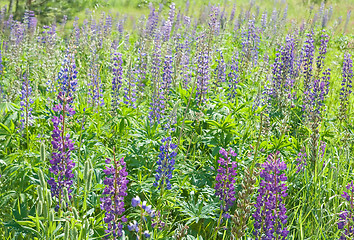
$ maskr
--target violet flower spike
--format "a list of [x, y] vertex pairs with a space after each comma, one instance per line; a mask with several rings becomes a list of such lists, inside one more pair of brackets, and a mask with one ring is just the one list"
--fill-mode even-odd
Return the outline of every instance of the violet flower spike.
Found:
[[284, 199], [287, 195], [286, 191], [287, 187], [284, 182], [287, 180], [284, 171], [287, 167], [285, 162], [281, 161], [277, 153], [269, 155], [266, 162], [261, 165], [263, 169], [260, 174], [261, 179], [255, 206], [256, 210], [252, 215], [255, 219], [254, 226], [254, 230], [253, 234], [256, 239], [286, 239], [289, 232], [286, 226], [287, 222], [286, 207], [285, 209]]
[[352, 180], [345, 188], [349, 191], [344, 191], [342, 195], [341, 195], [349, 204], [348, 208], [343, 211], [339, 214], [339, 220], [337, 224], [338, 225], [338, 229], [341, 230], [341, 237], [338, 239], [342, 240], [353, 239], [354, 237], [354, 188], [354, 184]]
[[229, 218], [230, 216], [228, 213], [229, 210], [233, 205], [236, 199], [235, 196], [235, 182], [236, 182], [235, 178], [237, 174], [236, 170], [237, 168], [237, 163], [231, 160], [231, 157], [235, 157], [238, 155], [230, 148], [228, 152], [225, 149], [221, 148], [219, 152], [221, 156], [218, 161], [219, 167], [217, 170], [218, 173], [216, 177], [216, 182], [215, 186], [216, 194], [222, 202], [221, 204], [221, 208], [223, 212], [223, 217]]
[[154, 186], [159, 188], [160, 189], [166, 187], [166, 189], [171, 189], [170, 179], [172, 179], [172, 174], [174, 169], [175, 159], [177, 155], [176, 151], [177, 145], [171, 143], [171, 137], [167, 137], [162, 139], [162, 144], [160, 147], [160, 154], [158, 155], [157, 166], [158, 164], [158, 169], [156, 170]]
[[[107, 225], [108, 229], [104, 231], [108, 234], [105, 236], [107, 240], [111, 235], [115, 239], [123, 235], [123, 223], [127, 222], [127, 218], [123, 215], [125, 210], [124, 205], [124, 197], [127, 196], [127, 185], [129, 181], [127, 177], [126, 163], [124, 162], [124, 158], [117, 160], [114, 155], [114, 160], [112, 165], [108, 166], [103, 170], [106, 176], [104, 180], [105, 187], [103, 193], [103, 197], [100, 199], [101, 203], [101, 209], [106, 211], [105, 214], [104, 221]], [[106, 162], [111, 162], [108, 158]]]

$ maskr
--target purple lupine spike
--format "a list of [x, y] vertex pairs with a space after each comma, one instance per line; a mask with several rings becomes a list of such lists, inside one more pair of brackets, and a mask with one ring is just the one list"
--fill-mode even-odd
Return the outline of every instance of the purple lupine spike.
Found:
[[122, 86], [122, 81], [123, 73], [122, 62], [123, 62], [121, 53], [114, 53], [113, 56], [113, 60], [112, 58], [113, 64], [112, 70], [113, 74], [112, 85], [112, 110], [117, 110], [121, 100], [120, 100], [119, 96], [120, 90]]
[[215, 84], [216, 86], [220, 86], [221, 83], [226, 81], [226, 65], [224, 59], [223, 54], [221, 50], [217, 50], [218, 53], [219, 51], [219, 59], [216, 59], [216, 60], [218, 64], [216, 70], [215, 68], [216, 76], [216, 80]]
[[209, 24], [210, 34], [213, 35], [218, 35], [220, 31], [220, 24], [218, 20], [219, 12], [220, 11], [219, 7], [215, 6], [212, 6], [211, 11], [210, 9]]
[[349, 53], [345, 53], [344, 55], [344, 59], [342, 71], [342, 75], [343, 79], [341, 85], [342, 87], [340, 91], [340, 110], [339, 119], [343, 119], [347, 118], [347, 109], [349, 105], [349, 97], [352, 92], [352, 88], [353, 68], [353, 62], [352, 57]]
[[161, 88], [165, 97], [166, 101], [168, 98], [172, 82], [173, 67], [172, 64], [173, 64], [172, 57], [171, 55], [166, 55], [165, 58], [163, 65], [163, 69], [162, 78]]
[[261, 25], [263, 30], [264, 32], [264, 30], [267, 26], [267, 11], [265, 10], [262, 15], [261, 20]]
[[54, 106], [53, 111], [60, 115], [58, 116], [53, 116], [52, 120], [53, 124], [52, 145], [53, 149], [52, 154], [50, 161], [51, 166], [49, 169], [54, 176], [49, 179], [48, 183], [51, 187], [51, 192], [52, 196], [57, 198], [59, 202], [55, 209], [58, 210], [61, 205], [61, 200], [63, 196], [63, 191], [65, 187], [69, 194], [69, 198], [72, 199], [70, 194], [72, 191], [71, 187], [73, 183], [72, 178], [73, 180], [74, 174], [72, 173], [72, 169], [75, 165], [71, 158], [71, 154], [74, 149], [74, 142], [70, 138], [70, 134], [66, 132], [66, 119], [72, 117], [76, 112], [71, 108], [69, 103], [72, 102], [72, 97], [66, 96], [64, 92], [59, 92], [58, 97], [59, 103]]
[[236, 5], [234, 4], [230, 14], [229, 22], [233, 22], [233, 21], [235, 17]]
[[36, 28], [37, 24], [37, 20], [33, 11], [27, 10], [25, 10], [23, 22], [26, 26], [27, 24], [27, 29], [32, 30], [32, 31]]
[[345, 34], [350, 18], [351, 14], [351, 10], [348, 10], [346, 18], [346, 21], [344, 27], [344, 31], [343, 31]]
[[[58, 74], [57, 83], [59, 84], [58, 89], [59, 87], [58, 91], [63, 92], [65, 96], [68, 96], [73, 97], [73, 96], [77, 89], [77, 72], [76, 67], [75, 58], [74, 54], [70, 53], [65, 56], [61, 68]], [[46, 83], [50, 86], [47, 87], [54, 90], [50, 84], [52, 83]]]
[[197, 57], [198, 57], [198, 61], [197, 78], [197, 83], [196, 96], [195, 98], [199, 105], [206, 100], [206, 95], [208, 91], [209, 85], [210, 76], [209, 67], [209, 53], [204, 41], [205, 41], [205, 35], [202, 35], [198, 40], [199, 49]]
[[328, 20], [329, 11], [330, 10], [326, 9], [322, 19], [322, 28], [325, 28], [327, 26]]
[[321, 40], [320, 39], [321, 43], [319, 50], [319, 55], [317, 56], [316, 63], [317, 67], [317, 71], [321, 71], [323, 67], [325, 56], [325, 55], [327, 52], [327, 47], [329, 39], [328, 35], [325, 32], [325, 30], [322, 31]]
[[255, 20], [251, 18], [248, 22], [248, 27], [247, 31], [242, 31], [242, 40], [241, 45], [242, 43], [242, 56], [243, 60], [245, 58], [252, 62], [253, 67], [257, 64], [258, 56], [258, 52], [260, 40], [259, 34], [257, 32], [255, 26]]
[[80, 28], [78, 22], [79, 18], [77, 17], [75, 17], [73, 25], [73, 31], [75, 38], [75, 42], [76, 46], [79, 46], [80, 44]]
[[42, 43], [42, 44], [46, 44], [47, 47], [51, 47], [55, 45], [56, 43], [56, 31], [54, 23], [52, 26], [48, 26], [44, 25], [43, 27], [43, 31], [41, 32], [41, 36], [38, 37], [38, 41]]
[[[127, 185], [130, 181], [127, 179], [128, 173], [126, 169], [126, 164], [123, 158], [117, 160], [114, 155], [114, 160], [112, 165], [106, 167], [103, 171], [107, 177], [104, 180], [105, 187], [103, 193], [103, 197], [100, 199], [101, 203], [101, 209], [106, 211], [105, 214], [104, 221], [109, 229], [105, 230], [106, 234], [105, 238], [109, 239], [112, 235], [115, 240], [123, 235], [123, 223], [127, 222], [127, 218], [123, 215], [125, 211], [124, 204], [124, 197], [127, 196]], [[106, 158], [106, 163], [110, 163], [110, 159]]]
[[314, 44], [313, 33], [310, 33], [306, 34], [307, 38], [306, 37], [305, 43], [302, 49], [302, 59], [304, 80], [304, 89], [309, 89], [311, 86], [311, 81], [313, 68], [314, 50]]
[[274, 63], [272, 67], [272, 76], [270, 84], [270, 87], [268, 87], [266, 92], [268, 95], [268, 101], [272, 107], [278, 109], [281, 113], [285, 107], [290, 106], [293, 95], [293, 87], [295, 76], [295, 39], [291, 36], [286, 36], [286, 42], [281, 48], [277, 50], [276, 57]]
[[215, 186], [216, 194], [222, 202], [221, 204], [221, 208], [223, 212], [223, 217], [229, 218], [230, 216], [228, 213], [229, 210], [233, 205], [236, 199], [235, 196], [235, 182], [236, 182], [235, 178], [237, 174], [236, 169], [237, 169], [237, 165], [236, 161], [232, 161], [231, 157], [236, 157], [237, 155], [230, 147], [229, 151], [224, 150], [226, 149], [221, 148], [219, 152], [221, 156], [218, 161], [219, 167], [217, 171], [218, 173], [216, 177], [216, 182]]
[[330, 69], [328, 69], [323, 72], [323, 76], [320, 78], [314, 80], [312, 89], [310, 89], [309, 96], [308, 111], [313, 114], [318, 116], [314, 118], [320, 118], [321, 113], [324, 109], [324, 103], [325, 99], [328, 94], [329, 90], [329, 82], [331, 73]]
[[167, 22], [166, 20], [162, 28], [163, 38], [165, 42], [169, 41], [172, 27], [172, 23], [168, 18]]
[[33, 124], [32, 119], [33, 121], [33, 114], [32, 116], [33, 107], [32, 109], [33, 100], [31, 96], [32, 92], [32, 88], [30, 84], [30, 81], [27, 75], [28, 74], [24, 74], [23, 79], [20, 97], [21, 103], [20, 101], [21, 109], [20, 107], [21, 112], [20, 116], [21, 118], [20, 120], [22, 129], [27, 128]]
[[168, 16], [168, 20], [170, 21], [171, 25], [173, 25], [175, 21], [175, 3], [171, 3], [169, 8], [170, 8]]
[[349, 205], [348, 209], [346, 209], [339, 214], [339, 220], [337, 224], [339, 229], [341, 233], [341, 237], [338, 239], [342, 240], [353, 239], [354, 237], [354, 184], [352, 180], [345, 188], [349, 191], [344, 191], [342, 195], [341, 196], [347, 201], [348, 201]]
[[136, 94], [137, 90], [136, 81], [134, 74], [134, 69], [133, 71], [131, 64], [127, 72], [127, 75], [125, 79], [125, 87], [122, 89], [124, 90], [123, 97], [123, 103], [133, 108], [136, 108], [135, 101], [136, 103]]
[[306, 149], [304, 148], [302, 148], [298, 154], [298, 157], [296, 159], [297, 170], [296, 173], [298, 173], [304, 170], [304, 166], [308, 165], [307, 164], [307, 158]]
[[[166, 224], [160, 219], [162, 219], [160, 211], [155, 211], [151, 205], [147, 205], [147, 202], [145, 201], [142, 202], [139, 196], [137, 196], [132, 199], [131, 203], [132, 207], [136, 207], [140, 208], [141, 213], [143, 222], [139, 224], [140, 223], [135, 220], [131, 222], [130, 222], [128, 226], [127, 226], [129, 231], [134, 232], [135, 232], [135, 234], [141, 233], [146, 237], [144, 238], [149, 238], [151, 233], [147, 230], [143, 230], [147, 227], [146, 222], [146, 217], [149, 216], [151, 220], [151, 226], [152, 228], [156, 228], [161, 231], [165, 226]], [[139, 239], [138, 235], [137, 238]]]
[[145, 51], [144, 53], [144, 49], [139, 49], [139, 53], [136, 66], [135, 72], [137, 76], [137, 83], [141, 92], [144, 87], [145, 87], [146, 83], [147, 67], [148, 67], [147, 60], [147, 55]]
[[255, 239], [286, 239], [289, 232], [286, 226], [287, 222], [286, 207], [285, 209], [284, 199], [288, 194], [286, 193], [287, 187], [285, 183], [284, 183], [287, 179], [284, 172], [287, 167], [284, 161], [281, 161], [277, 153], [269, 155], [266, 162], [261, 165], [263, 169], [260, 174], [261, 179], [257, 199], [255, 205], [256, 210], [252, 215], [255, 219], [253, 236], [254, 235]]
[[160, 122], [163, 117], [165, 106], [165, 102], [163, 92], [161, 88], [160, 72], [161, 64], [161, 48], [160, 41], [157, 41], [155, 45], [155, 46], [152, 59], [153, 63], [152, 64], [151, 74], [153, 86], [153, 90], [149, 115], [150, 123], [156, 123], [154, 122], [160, 123]]
[[171, 137], [167, 137], [162, 139], [162, 144], [160, 147], [160, 153], [159, 153], [157, 162], [158, 168], [156, 171], [155, 178], [154, 186], [159, 188], [160, 189], [162, 188], [171, 189], [170, 179], [172, 179], [172, 174], [174, 169], [175, 159], [177, 155], [177, 153], [175, 150], [178, 146], [170, 142], [172, 141]]
[[104, 30], [104, 34], [108, 36], [111, 35], [112, 27], [112, 17], [109, 15], [108, 14], [105, 20]]
[[88, 96], [89, 94], [89, 103], [91, 103], [93, 107], [97, 106], [103, 106], [104, 104], [103, 92], [101, 79], [100, 74], [100, 66], [98, 62], [98, 56], [96, 52], [95, 50], [93, 53], [93, 58], [91, 62], [88, 74], [90, 80], [88, 84], [89, 88]]
[[230, 71], [228, 75], [228, 84], [229, 88], [228, 97], [229, 100], [234, 99], [237, 93], [237, 88], [239, 80], [239, 66], [240, 60], [238, 56], [238, 54], [236, 54], [232, 56], [230, 67]]

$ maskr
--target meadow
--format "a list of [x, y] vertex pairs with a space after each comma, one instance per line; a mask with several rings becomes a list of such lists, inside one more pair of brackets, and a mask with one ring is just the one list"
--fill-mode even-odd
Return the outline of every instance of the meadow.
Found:
[[3, 6], [0, 14], [0, 239], [173, 239], [177, 240], [306, 239], [354, 239], [354, 121], [352, 84], [353, 78], [354, 27], [351, 15], [354, 5], [351, 1], [316, 2], [292, 0], [286, 1], [175, 1], [107, 1], [70, 16], [44, 18], [40, 12], [28, 10], [18, 19]]

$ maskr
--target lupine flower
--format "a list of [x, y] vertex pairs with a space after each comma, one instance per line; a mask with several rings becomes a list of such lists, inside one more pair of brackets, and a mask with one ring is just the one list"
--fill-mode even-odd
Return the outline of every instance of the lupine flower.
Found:
[[51, 26], [43, 26], [43, 30], [40, 37], [38, 37], [38, 39], [42, 44], [46, 44], [46, 46], [51, 47], [55, 45], [56, 41], [56, 27], [54, 24], [50, 27]]
[[136, 65], [135, 72], [137, 76], [137, 83], [141, 92], [145, 86], [146, 82], [147, 68], [147, 55], [144, 51], [143, 49], [139, 49], [139, 53]]
[[200, 104], [205, 101], [207, 92], [208, 92], [210, 75], [209, 70], [209, 55], [207, 47], [206, 48], [204, 40], [205, 36], [203, 34], [199, 39], [198, 45], [199, 49], [198, 53], [198, 57], [197, 82], [196, 97], [196, 101]]
[[[74, 92], [76, 92], [77, 88], [77, 72], [76, 67], [75, 58], [74, 54], [73, 54], [68, 53], [65, 57], [58, 75], [57, 82], [59, 84], [59, 88], [58, 91], [63, 93], [66, 97], [67, 96], [73, 97]], [[51, 88], [51, 85], [47, 87]]]
[[343, 31], [345, 34], [350, 18], [351, 14], [351, 10], [348, 10], [346, 18], [346, 21], [344, 27], [344, 31]]
[[155, 122], [160, 123], [160, 122], [163, 117], [164, 112], [165, 108], [165, 101], [162, 89], [161, 88], [160, 76], [161, 58], [161, 46], [159, 41], [157, 41], [155, 45], [153, 56], [153, 60], [151, 74], [153, 87], [153, 91], [152, 95], [151, 104], [149, 115], [150, 122], [153, 123]]
[[37, 22], [37, 18], [36, 20], [34, 12], [29, 10], [25, 10], [24, 16], [24, 20], [23, 21], [26, 26], [27, 24], [27, 28], [30, 30], [34, 30], [36, 28]]
[[172, 78], [173, 70], [172, 63], [173, 65], [172, 56], [170, 55], [166, 55], [165, 58], [163, 65], [162, 81], [161, 86], [162, 91], [163, 89], [164, 99], [168, 100], [167, 99], [169, 98], [170, 90], [172, 82]]
[[323, 112], [325, 111], [324, 104], [325, 99], [328, 94], [329, 90], [330, 69], [328, 69], [322, 73], [322, 77], [314, 80], [312, 88], [310, 90], [305, 92], [307, 94], [306, 98], [308, 101], [308, 103], [303, 105], [308, 117], [307, 118], [309, 122], [312, 131], [310, 139], [311, 149], [311, 160], [314, 166], [317, 159], [318, 154], [318, 150], [319, 130], [318, 128], [320, 124]]
[[267, 11], [265, 10], [262, 15], [261, 20], [261, 25], [263, 30], [266, 28], [267, 24]]
[[289, 232], [286, 227], [287, 221], [286, 210], [283, 198], [287, 196], [286, 192], [287, 188], [284, 182], [288, 179], [283, 172], [287, 167], [285, 162], [281, 161], [277, 153], [269, 155], [266, 162], [261, 165], [263, 169], [260, 174], [261, 179], [255, 206], [256, 210], [252, 216], [254, 217], [255, 221], [253, 234], [256, 240], [261, 239], [286, 239]]
[[267, 96], [267, 102], [269, 105], [269, 114], [272, 115], [275, 113], [279, 113], [284, 114], [284, 111], [291, 107], [293, 97], [295, 94], [293, 87], [293, 83], [295, 78], [295, 41], [293, 37], [287, 35], [286, 39], [286, 43], [277, 51], [275, 60], [272, 66], [272, 77], [269, 86], [266, 87], [266, 91], [264, 92]]
[[98, 62], [98, 55], [94, 52], [92, 56], [93, 58], [91, 62], [88, 75], [90, 79], [89, 84], [88, 82], [89, 90], [88, 95], [90, 96], [89, 101], [92, 105], [93, 107], [96, 106], [103, 106], [104, 104], [103, 92], [100, 74], [100, 66]]
[[342, 75], [343, 79], [341, 84], [342, 88], [340, 90], [340, 111], [339, 118], [342, 119], [346, 119], [347, 117], [347, 110], [349, 103], [349, 97], [352, 92], [352, 87], [353, 69], [352, 71], [353, 65], [352, 57], [349, 53], [345, 53], [344, 55], [344, 59], [342, 71]]
[[[101, 209], [106, 211], [104, 220], [108, 227], [106, 231], [106, 239], [113, 235], [113, 239], [117, 239], [122, 236], [123, 232], [122, 231], [123, 227], [122, 223], [127, 222], [127, 218], [123, 215], [125, 210], [124, 205], [124, 197], [127, 196], [127, 185], [129, 181], [127, 178], [126, 163], [124, 162], [124, 158], [117, 160], [114, 158], [113, 166], [107, 167], [103, 170], [106, 175], [104, 182], [105, 186], [103, 193], [103, 197], [100, 199], [101, 203]], [[106, 163], [110, 164], [110, 159], [106, 159]]]
[[236, 8], [235, 4], [234, 4], [230, 14], [230, 17], [229, 22], [232, 22], [234, 20]]
[[314, 52], [314, 46], [313, 33], [308, 33], [307, 35], [306, 33], [307, 39], [306, 38], [305, 43], [302, 49], [302, 62], [303, 66], [304, 84], [304, 89], [308, 89], [312, 86], [310, 86], [312, 76]]
[[338, 227], [341, 231], [341, 237], [338, 239], [342, 240], [353, 239], [354, 237], [354, 189], [354, 185], [353, 180], [352, 182], [348, 184], [346, 188], [347, 188], [348, 192], [344, 191], [342, 195], [341, 196], [349, 202], [349, 207], [340, 213], [339, 218]]
[[[72, 97], [65, 96], [63, 92], [60, 92], [58, 96], [59, 103], [54, 106], [53, 111], [59, 114], [59, 116], [53, 116], [52, 120], [53, 124], [52, 145], [53, 149], [52, 156], [50, 162], [51, 166], [49, 169], [54, 176], [49, 179], [47, 183], [51, 186], [51, 190], [52, 196], [58, 198], [59, 201], [63, 195], [63, 189], [66, 188], [69, 194], [72, 192], [71, 187], [73, 183], [72, 179], [74, 176], [72, 169], [75, 165], [71, 158], [71, 153], [74, 149], [74, 143], [70, 138], [70, 134], [65, 132], [66, 118], [73, 116], [76, 112], [71, 108], [69, 103], [72, 101]], [[61, 202], [58, 203], [60, 204], [55, 207], [57, 211], [61, 205]], [[69, 197], [71, 199], [70, 194]]]
[[220, 26], [218, 20], [219, 11], [219, 7], [213, 5], [210, 11], [209, 21], [208, 25], [209, 24], [210, 35], [218, 35], [218, 34], [220, 30]]
[[140, 223], [135, 220], [134, 221], [129, 223], [128, 228], [129, 231], [132, 231], [136, 233], [138, 239], [140, 239], [139, 234], [140, 236], [144, 235], [145, 238], [149, 238], [151, 235], [149, 230], [148, 229], [144, 230], [147, 225], [145, 224], [147, 221], [146, 217], [149, 216], [151, 220], [151, 225], [152, 229], [157, 227], [160, 231], [161, 230], [165, 227], [165, 223], [161, 219], [161, 215], [159, 211], [155, 211], [151, 205], [147, 205], [146, 201], [141, 202], [141, 200], [138, 195], [132, 199], [132, 206], [140, 208], [142, 218]]
[[296, 159], [297, 170], [296, 173], [300, 173], [299, 172], [304, 170], [304, 166], [308, 165], [307, 164], [307, 158], [306, 149], [304, 148], [303, 147], [299, 153], [298, 152], [298, 157]]
[[321, 71], [323, 67], [325, 56], [325, 55], [327, 51], [327, 45], [329, 40], [328, 36], [325, 32], [325, 30], [323, 30], [323, 32], [321, 36], [321, 44], [319, 50], [319, 54], [316, 60], [317, 70], [317, 71]]
[[119, 95], [120, 88], [122, 87], [122, 78], [123, 74], [122, 63], [122, 57], [121, 53], [114, 53], [112, 61], [113, 61], [113, 65], [112, 70], [113, 74], [112, 85], [112, 108], [113, 110], [117, 110], [120, 102]]
[[216, 184], [215, 186], [216, 194], [222, 202], [221, 207], [224, 217], [229, 218], [228, 210], [230, 209], [236, 200], [235, 195], [235, 182], [236, 182], [235, 178], [237, 174], [236, 170], [237, 168], [237, 163], [230, 158], [232, 157], [236, 157], [237, 154], [231, 149], [227, 151], [221, 147], [219, 153], [223, 156], [218, 159], [219, 167], [217, 171], [218, 173], [216, 177]]
[[258, 57], [258, 52], [260, 40], [260, 38], [255, 26], [255, 20], [251, 18], [248, 22], [248, 27], [247, 31], [242, 30], [242, 43], [241, 41], [242, 47], [242, 57], [248, 59], [252, 64], [254, 67], [257, 63]]
[[226, 81], [226, 66], [223, 55], [222, 51], [218, 51], [219, 53], [219, 59], [216, 60], [218, 65], [217, 66], [216, 70], [215, 68], [216, 76], [216, 81], [215, 85], [218, 86], [220, 86], [221, 83]]
[[125, 87], [122, 89], [124, 90], [123, 95], [123, 103], [133, 108], [136, 108], [135, 104], [136, 100], [136, 94], [137, 90], [136, 81], [134, 74], [134, 69], [133, 71], [131, 64], [128, 69], [126, 78], [125, 79]]
[[32, 116], [33, 107], [32, 109], [33, 100], [31, 97], [32, 92], [32, 88], [30, 84], [30, 80], [29, 80], [27, 75], [25, 74], [23, 78], [21, 93], [20, 97], [21, 101], [20, 103], [21, 107], [21, 115], [20, 113], [21, 118], [20, 120], [22, 129], [24, 128], [32, 125], [33, 115]]
[[166, 189], [171, 189], [170, 179], [172, 178], [172, 173], [174, 169], [175, 159], [177, 153], [173, 150], [177, 148], [177, 145], [171, 143], [171, 137], [167, 137], [162, 139], [162, 144], [160, 147], [160, 153], [159, 153], [157, 162], [158, 168], [156, 171], [155, 178], [154, 186], [157, 187], [162, 188], [166, 187]]

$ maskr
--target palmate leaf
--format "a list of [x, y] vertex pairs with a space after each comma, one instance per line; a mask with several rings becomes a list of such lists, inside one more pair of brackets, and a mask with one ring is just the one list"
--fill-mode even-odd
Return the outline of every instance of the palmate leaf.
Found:
[[193, 223], [198, 223], [200, 220], [214, 218], [214, 214], [213, 214], [218, 208], [217, 203], [205, 203], [200, 199], [199, 198], [197, 202], [193, 201], [183, 202], [177, 202], [177, 204], [181, 206], [181, 211], [185, 216], [186, 214], [186, 219], [184, 220], [187, 220], [186, 225]]
[[40, 237], [40, 235], [38, 231], [37, 231], [33, 228], [28, 226], [28, 222], [30, 221], [20, 221], [12, 220], [8, 222], [3, 223], [5, 224], [3, 225], [16, 233], [16, 235], [22, 234], [27, 235], [28, 235], [33, 238], [34, 236], [39, 237]]

